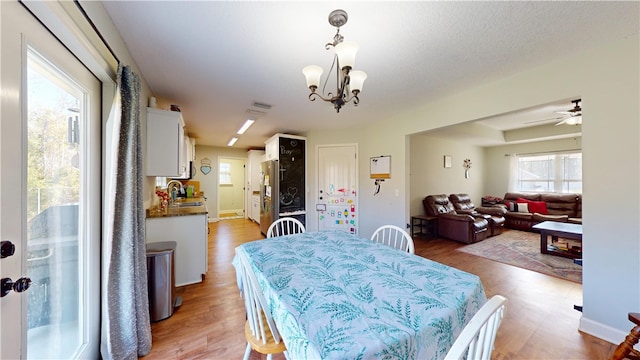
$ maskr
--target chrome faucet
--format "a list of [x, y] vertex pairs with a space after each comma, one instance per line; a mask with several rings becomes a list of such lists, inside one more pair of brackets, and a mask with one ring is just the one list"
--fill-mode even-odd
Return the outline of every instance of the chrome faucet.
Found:
[[173, 190], [174, 190], [176, 185], [179, 186], [180, 190], [181, 193], [183, 189], [183, 186], [181, 182], [177, 180], [172, 180], [168, 182], [166, 186], [167, 190], [167, 194], [169, 195], [170, 199], [170, 204], [172, 204], [174, 202], [175, 198], [172, 194]]

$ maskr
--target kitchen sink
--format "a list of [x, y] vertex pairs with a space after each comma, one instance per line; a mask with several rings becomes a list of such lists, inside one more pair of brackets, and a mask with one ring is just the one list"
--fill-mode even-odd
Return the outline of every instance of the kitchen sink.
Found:
[[182, 207], [188, 207], [197, 206], [201, 206], [204, 204], [200, 201], [192, 201], [190, 202], [176, 202], [171, 206]]

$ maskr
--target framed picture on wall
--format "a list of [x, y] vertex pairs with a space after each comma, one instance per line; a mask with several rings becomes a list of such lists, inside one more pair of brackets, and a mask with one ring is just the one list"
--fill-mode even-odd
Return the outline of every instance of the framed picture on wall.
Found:
[[449, 155], [444, 155], [444, 168], [451, 168], [452, 166], [452, 157]]

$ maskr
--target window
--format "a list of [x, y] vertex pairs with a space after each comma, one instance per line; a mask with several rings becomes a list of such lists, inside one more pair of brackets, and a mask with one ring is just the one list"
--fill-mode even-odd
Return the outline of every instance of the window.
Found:
[[227, 162], [220, 162], [219, 167], [219, 184], [221, 185], [225, 185], [231, 184], [231, 164]]
[[517, 166], [517, 187], [518, 191], [527, 192], [543, 192], [566, 193], [582, 193], [582, 153], [554, 153], [552, 154], [524, 155], [518, 157]]

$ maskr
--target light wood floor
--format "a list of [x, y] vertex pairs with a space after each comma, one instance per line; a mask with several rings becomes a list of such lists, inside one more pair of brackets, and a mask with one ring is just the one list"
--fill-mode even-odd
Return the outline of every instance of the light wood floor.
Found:
[[[506, 296], [509, 300], [506, 316], [497, 334], [496, 348], [493, 354], [493, 359], [606, 359], [613, 351], [614, 345], [578, 331], [577, 327], [581, 313], [573, 309], [574, 304], [582, 305], [582, 288], [579, 284], [548, 276], [456, 251], [463, 244], [441, 239], [431, 240], [415, 239], [415, 254], [476, 274], [481, 278], [488, 298], [497, 293]], [[178, 288], [178, 294], [183, 300], [182, 306], [168, 319], [152, 324], [153, 346], [150, 354], [142, 359], [242, 359], [246, 344], [243, 330], [245, 318], [244, 309], [236, 284], [235, 271], [231, 263], [236, 245], [263, 238], [257, 224], [245, 219], [222, 221], [210, 224], [209, 247], [209, 270], [204, 282]], [[254, 352], [251, 359], [263, 359], [261, 355]], [[276, 354], [273, 359], [285, 359]]]

